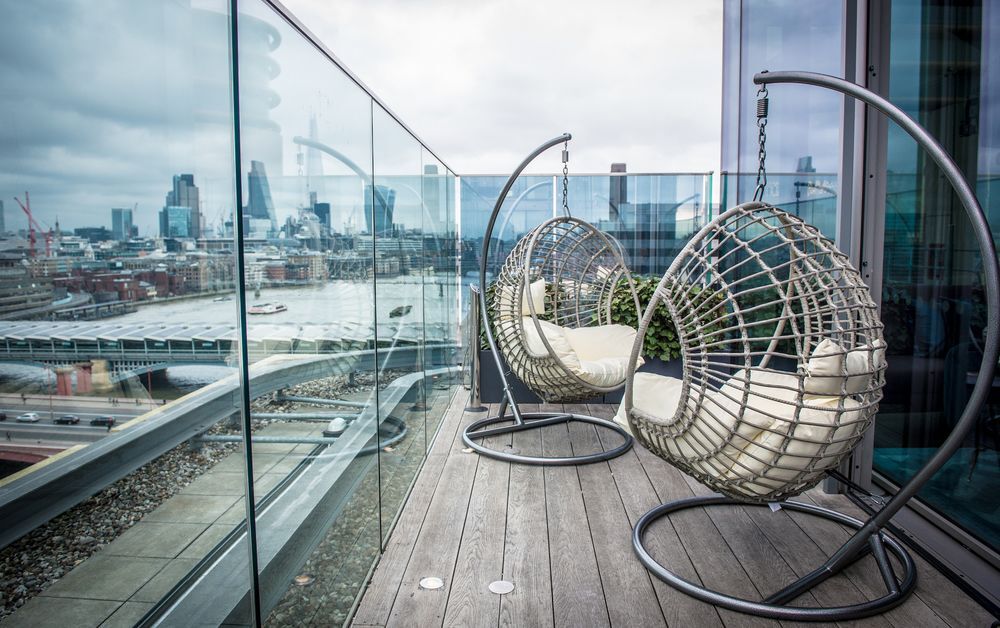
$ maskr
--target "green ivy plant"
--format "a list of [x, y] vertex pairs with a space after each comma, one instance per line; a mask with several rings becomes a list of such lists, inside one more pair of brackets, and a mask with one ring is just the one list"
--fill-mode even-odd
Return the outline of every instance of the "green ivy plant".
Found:
[[[665, 361], [677, 359], [681, 356], [681, 345], [675, 325], [666, 308], [662, 304], [657, 309], [648, 326], [643, 345], [643, 357], [659, 359]], [[618, 284], [612, 297], [611, 308], [611, 322], [638, 328], [639, 320], [628, 284], [623, 281]], [[652, 299], [661, 277], [647, 276], [633, 277], [640, 306], [640, 317]], [[720, 294], [704, 295], [700, 286], [690, 286], [687, 298], [697, 304], [698, 310], [709, 311], [724, 300]], [[725, 317], [725, 309], [721, 308], [712, 314], [720, 320], [704, 328], [702, 333], [708, 334], [723, 328]], [[711, 299], [713, 303], [704, 303], [704, 299]]]

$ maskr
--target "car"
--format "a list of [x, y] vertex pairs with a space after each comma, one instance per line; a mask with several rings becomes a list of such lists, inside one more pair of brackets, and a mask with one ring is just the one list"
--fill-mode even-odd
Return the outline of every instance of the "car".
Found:
[[109, 428], [115, 424], [115, 418], [112, 416], [105, 415], [103, 416], [98, 416], [90, 420], [90, 425], [95, 426], [104, 426]]
[[56, 424], [67, 425], [74, 425], [79, 423], [80, 421], [79, 417], [75, 415], [62, 415], [54, 421]]
[[39, 422], [40, 418], [39, 414], [35, 412], [26, 412], [16, 417], [17, 422], [32, 423]]

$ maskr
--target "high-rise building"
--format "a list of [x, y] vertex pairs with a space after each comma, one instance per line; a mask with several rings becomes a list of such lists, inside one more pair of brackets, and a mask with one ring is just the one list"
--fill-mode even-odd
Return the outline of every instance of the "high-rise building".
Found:
[[[376, 185], [377, 186], [365, 185], [365, 218], [368, 234], [385, 237], [392, 235], [394, 206], [396, 191], [386, 186]], [[373, 201], [375, 210], [373, 212]]]
[[4, 204], [2, 200], [0, 200], [0, 234], [6, 233], [5, 220], [5, 213]]
[[194, 221], [193, 217], [195, 213], [190, 207], [182, 206], [165, 206], [160, 213], [160, 236], [166, 238], [195, 238]]
[[[174, 175], [172, 189], [167, 193], [164, 210], [170, 207], [186, 207], [190, 209], [189, 225], [187, 230], [189, 234], [182, 237], [201, 237], [202, 231], [202, 223], [200, 209], [199, 189], [194, 183], [192, 174]], [[163, 231], [164, 220], [162, 220], [165, 212], [161, 211], [161, 236], [166, 237], [171, 235]]]
[[115, 241], [126, 241], [132, 237], [133, 229], [133, 210], [129, 208], [112, 208], [112, 236]]
[[267, 177], [266, 169], [264, 163], [259, 161], [251, 161], [251, 169], [248, 175], [248, 203], [244, 210], [249, 219], [260, 220], [269, 220], [271, 227], [271, 231], [276, 233], [278, 229], [276, 215]]
[[626, 167], [626, 163], [612, 163], [609, 191], [609, 220], [613, 223], [617, 223], [624, 205], [628, 202]]

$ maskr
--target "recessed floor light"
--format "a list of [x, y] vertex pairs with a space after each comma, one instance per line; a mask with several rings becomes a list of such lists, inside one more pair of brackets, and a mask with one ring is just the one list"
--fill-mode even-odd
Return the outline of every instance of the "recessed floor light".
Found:
[[514, 585], [511, 581], [499, 580], [491, 583], [488, 588], [492, 592], [499, 595], [510, 594], [514, 589]]
[[428, 590], [434, 590], [442, 588], [444, 584], [442, 579], [437, 577], [425, 577], [419, 581], [420, 588]]
[[315, 576], [308, 574], [302, 574], [297, 576], [293, 580], [294, 584], [297, 586], [303, 587], [311, 585], [315, 580]]

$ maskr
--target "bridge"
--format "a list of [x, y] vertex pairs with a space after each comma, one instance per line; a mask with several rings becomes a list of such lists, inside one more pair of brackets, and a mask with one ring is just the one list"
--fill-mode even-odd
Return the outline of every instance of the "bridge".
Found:
[[[198, 324], [85, 322], [63, 323], [47, 321], [0, 322], [0, 361], [31, 363], [54, 369], [61, 378], [57, 383], [61, 394], [71, 394], [69, 374], [76, 370], [78, 392], [84, 392], [136, 376], [183, 364], [214, 364], [235, 366], [238, 333], [235, 325]], [[393, 346], [399, 347], [442, 344], [449, 341], [448, 326], [443, 323], [424, 324], [419, 321], [392, 320], [378, 325], [344, 322], [324, 324], [278, 323], [254, 323], [248, 327], [248, 350], [253, 361], [280, 354], [320, 355]]]

